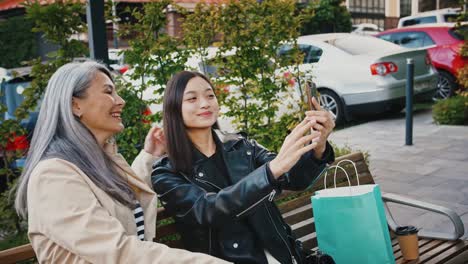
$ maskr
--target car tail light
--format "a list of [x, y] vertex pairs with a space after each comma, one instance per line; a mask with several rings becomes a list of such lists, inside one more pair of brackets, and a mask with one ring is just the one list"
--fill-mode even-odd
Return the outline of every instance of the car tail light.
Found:
[[13, 135], [13, 136], [8, 142], [5, 149], [7, 150], [5, 151], [17, 151], [15, 150], [23, 151], [27, 150], [29, 147], [29, 143], [26, 136], [25, 135], [17, 136]]
[[395, 63], [391, 62], [382, 62], [380, 63], [375, 63], [370, 66], [371, 71], [372, 75], [377, 75], [384, 76], [388, 74], [397, 72], [398, 71], [398, 67]]
[[462, 46], [462, 43], [454, 43], [456, 44], [449, 45], [449, 47], [454, 53], [459, 54]]
[[427, 65], [431, 65], [432, 63], [432, 61], [430, 57], [429, 53], [427, 53], [425, 59], [426, 66]]
[[123, 74], [130, 68], [128, 67], [130, 66], [126, 65], [124, 66], [120, 69], [119, 70], [120, 73]]

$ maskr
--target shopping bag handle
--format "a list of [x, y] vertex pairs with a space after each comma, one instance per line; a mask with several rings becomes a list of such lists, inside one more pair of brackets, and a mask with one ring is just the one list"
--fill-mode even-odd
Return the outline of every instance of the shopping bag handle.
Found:
[[[342, 170], [345, 174], [348, 180], [349, 186], [351, 186], [351, 183], [349, 179], [348, 173], [342, 167], [337, 165], [332, 165], [334, 166], [331, 166], [327, 169], [335, 168], [334, 183], [334, 188], [336, 188], [336, 172], [338, 168]], [[327, 189], [326, 181], [328, 173], [328, 169], [325, 173], [324, 180], [324, 189]]]
[[357, 185], [360, 186], [359, 177], [357, 170], [356, 164], [352, 161], [348, 159], [344, 159], [344, 160], [339, 161], [336, 165], [330, 166], [325, 173], [324, 180], [324, 187], [326, 190], [326, 179], [328, 174], [328, 170], [332, 168], [335, 168], [334, 177], [334, 188], [336, 188], [336, 174], [339, 167], [345, 174], [347, 178], [349, 185], [350, 186], [351, 186], [351, 182], [348, 173], [340, 166], [339, 166], [341, 163], [346, 161], [350, 163], [354, 166], [355, 171], [357, 180]]

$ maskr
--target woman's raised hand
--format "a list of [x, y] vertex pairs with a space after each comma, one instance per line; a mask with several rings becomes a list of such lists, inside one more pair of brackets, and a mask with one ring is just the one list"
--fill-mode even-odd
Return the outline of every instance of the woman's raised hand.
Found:
[[323, 109], [322, 108], [315, 98], [312, 98], [312, 103], [316, 110], [306, 112], [306, 118], [311, 120], [315, 120], [315, 124], [313, 125], [313, 129], [321, 133], [320, 137], [317, 142], [317, 146], [314, 150], [314, 154], [316, 158], [321, 159], [324, 152], [326, 148], [326, 144], [328, 137], [335, 127], [335, 123], [333, 115], [330, 112]]
[[157, 126], [154, 126], [154, 127], [150, 129], [145, 139], [144, 148], [145, 151], [150, 154], [156, 157], [160, 157], [166, 153], [166, 140], [163, 131], [163, 129]]
[[[283, 174], [287, 172], [295, 165], [302, 155], [311, 150], [315, 148], [320, 137], [321, 133], [317, 131], [312, 131], [313, 126], [316, 125], [316, 120], [311, 120], [306, 118], [292, 130], [292, 132], [286, 137], [278, 154], [269, 164], [270, 169], [274, 177], [277, 178]], [[312, 132], [309, 134], [305, 133]]]

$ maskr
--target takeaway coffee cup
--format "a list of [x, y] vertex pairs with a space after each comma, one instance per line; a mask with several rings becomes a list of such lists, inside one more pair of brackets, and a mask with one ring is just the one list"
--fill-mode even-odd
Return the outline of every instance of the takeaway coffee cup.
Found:
[[397, 228], [395, 232], [397, 236], [401, 251], [404, 259], [407, 260], [413, 260], [418, 259], [419, 255], [418, 240], [418, 235], [417, 237], [418, 230], [416, 227], [412, 226], [402, 226]]

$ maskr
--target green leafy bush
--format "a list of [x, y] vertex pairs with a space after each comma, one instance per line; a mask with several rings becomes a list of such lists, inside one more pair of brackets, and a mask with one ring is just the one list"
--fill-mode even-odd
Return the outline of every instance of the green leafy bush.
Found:
[[432, 111], [434, 121], [438, 124], [451, 125], [468, 125], [468, 94], [462, 94], [437, 102], [433, 107], [433, 113]]
[[22, 62], [28, 60], [32, 59], [32, 57], [36, 55], [36, 49], [37, 51], [35, 34], [31, 31], [33, 24], [31, 20], [21, 16], [22, 17], [13, 17], [3, 21], [0, 21], [0, 55], [0, 67], [9, 68], [20, 67]]
[[313, 14], [313, 15], [306, 20], [301, 29], [301, 34], [305, 35], [310, 34], [326, 33], [343, 32], [350, 32], [352, 28], [351, 16], [349, 12], [344, 4], [345, 0], [321, 0], [319, 1], [309, 1], [309, 5], [304, 9]]

